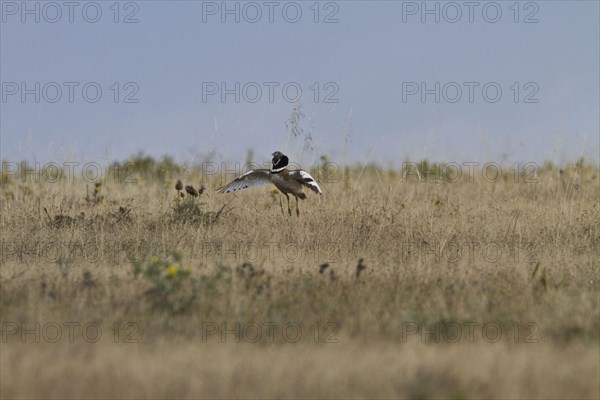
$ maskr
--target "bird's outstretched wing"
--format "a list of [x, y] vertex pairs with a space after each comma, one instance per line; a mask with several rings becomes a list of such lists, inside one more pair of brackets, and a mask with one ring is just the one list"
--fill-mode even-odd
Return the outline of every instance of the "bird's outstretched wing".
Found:
[[305, 186], [313, 191], [318, 194], [322, 194], [322, 192], [319, 186], [312, 176], [307, 172], [303, 170], [295, 170], [294, 173], [295, 177]]
[[228, 184], [219, 189], [219, 193], [228, 193], [248, 188], [251, 188], [271, 184], [270, 171], [266, 169], [257, 169], [248, 172], [241, 176], [237, 178]]

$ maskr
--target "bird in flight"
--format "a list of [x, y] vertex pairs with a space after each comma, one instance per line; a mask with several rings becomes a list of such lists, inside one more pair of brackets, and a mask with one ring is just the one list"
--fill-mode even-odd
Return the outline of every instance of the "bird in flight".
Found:
[[[252, 170], [233, 180], [233, 181], [219, 189], [219, 193], [228, 193], [243, 189], [272, 184], [281, 192], [286, 196], [288, 204], [288, 214], [291, 215], [289, 197], [289, 193], [296, 198], [296, 211], [298, 218], [300, 214], [298, 203], [298, 198], [302, 199], [306, 199], [306, 195], [302, 189], [306, 187], [318, 194], [323, 194], [319, 186], [309, 173], [301, 169], [289, 170], [287, 168], [289, 161], [288, 157], [279, 151], [275, 151], [272, 155], [273, 156], [271, 169], [258, 169]], [[284, 214], [281, 196], [280, 199], [280, 206]]]

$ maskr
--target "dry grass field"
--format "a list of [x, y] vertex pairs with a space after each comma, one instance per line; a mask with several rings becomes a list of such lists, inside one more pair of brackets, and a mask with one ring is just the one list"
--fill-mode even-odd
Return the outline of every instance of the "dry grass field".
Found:
[[[1, 398], [599, 398], [600, 352], [599, 262], [600, 256], [600, 169], [581, 163], [556, 167], [548, 165], [518, 174], [504, 167], [502, 175], [491, 179], [477, 168], [461, 177], [432, 176], [366, 167], [310, 171], [321, 181], [323, 196], [311, 194], [300, 204], [301, 217], [282, 215], [277, 194], [269, 186], [226, 195], [217, 194], [215, 188], [234, 176], [204, 175], [197, 169], [134, 166], [133, 183], [127, 173], [104, 174], [98, 187], [80, 177], [55, 181], [49, 174], [22, 178], [18, 172], [3, 171], [1, 207], [2, 254], [0, 312], [2, 339], [0, 356]], [[207, 185], [200, 197], [179, 197], [174, 184], [179, 177], [185, 185]]]

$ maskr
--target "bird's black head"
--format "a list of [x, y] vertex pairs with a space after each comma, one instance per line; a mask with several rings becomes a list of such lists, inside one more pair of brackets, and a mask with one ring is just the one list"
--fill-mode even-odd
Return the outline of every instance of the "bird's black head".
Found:
[[277, 151], [272, 154], [273, 155], [272, 164], [272, 171], [277, 172], [279, 172], [288, 165], [289, 161], [288, 157], [282, 153], [278, 151]]

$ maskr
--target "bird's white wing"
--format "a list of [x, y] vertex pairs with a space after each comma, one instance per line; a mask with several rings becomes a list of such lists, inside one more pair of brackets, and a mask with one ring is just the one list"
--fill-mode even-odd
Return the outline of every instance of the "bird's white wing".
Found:
[[237, 178], [228, 184], [219, 189], [219, 193], [228, 193], [244, 189], [267, 185], [272, 183], [270, 177], [270, 171], [265, 169], [258, 169], [256, 170], [252, 170]]
[[319, 186], [309, 173], [303, 170], [298, 171], [301, 177], [303, 184], [315, 192], [315, 193], [322, 194], [322, 192]]

